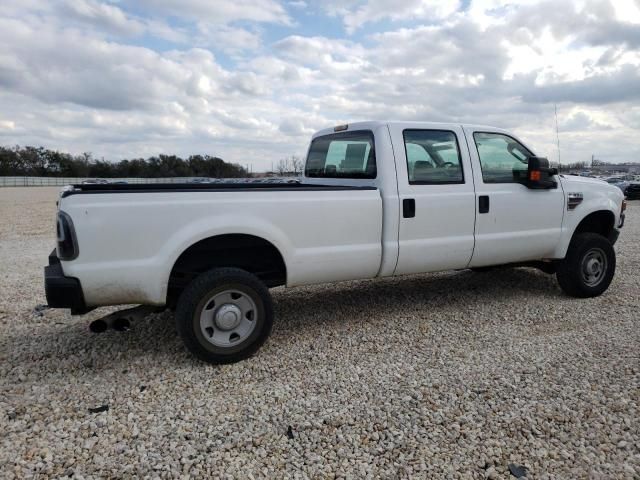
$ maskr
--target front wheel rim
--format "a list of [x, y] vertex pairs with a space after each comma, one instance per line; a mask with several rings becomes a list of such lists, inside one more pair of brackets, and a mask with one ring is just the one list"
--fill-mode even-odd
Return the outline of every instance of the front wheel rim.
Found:
[[246, 293], [240, 290], [228, 289], [214, 294], [204, 303], [200, 315], [200, 327], [204, 339], [216, 347], [227, 348], [236, 346], [251, 336], [256, 327], [258, 311], [255, 301]]
[[591, 248], [584, 256], [581, 265], [581, 272], [582, 278], [585, 284], [590, 287], [594, 287], [600, 284], [603, 280], [606, 274], [608, 266], [607, 256], [603, 250], [599, 248]]

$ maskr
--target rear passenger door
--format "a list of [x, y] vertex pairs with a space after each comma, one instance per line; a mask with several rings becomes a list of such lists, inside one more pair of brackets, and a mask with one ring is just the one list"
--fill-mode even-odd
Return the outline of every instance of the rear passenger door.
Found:
[[418, 126], [412, 128], [410, 124], [390, 126], [396, 164], [400, 205], [399, 254], [395, 274], [399, 275], [431, 271], [465, 268], [471, 259], [474, 247], [475, 195], [469, 155], [462, 128], [448, 125]]

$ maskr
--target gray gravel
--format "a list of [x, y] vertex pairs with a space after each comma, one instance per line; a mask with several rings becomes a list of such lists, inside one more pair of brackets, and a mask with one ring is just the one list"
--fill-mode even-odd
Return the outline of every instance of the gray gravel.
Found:
[[[206, 475], [227, 478], [407, 478], [513, 478], [508, 467], [527, 467], [527, 478], [640, 478], [640, 281], [640, 202], [630, 202], [628, 222], [617, 246], [619, 269], [611, 289], [599, 299], [577, 300], [563, 296], [553, 277], [525, 268], [478, 274], [467, 271], [274, 291], [277, 319], [272, 337], [253, 359], [229, 366], [210, 366], [194, 361], [179, 342], [169, 313], [153, 314], [124, 333], [89, 334], [87, 323], [110, 310], [102, 309], [84, 317], [72, 317], [61, 311], [35, 309], [45, 302], [40, 271], [52, 246], [55, 189], [0, 189], [0, 263], [3, 267], [0, 284], [0, 475], [12, 478], [60, 476], [169, 478]], [[108, 405], [109, 411], [91, 414], [88, 409]]]

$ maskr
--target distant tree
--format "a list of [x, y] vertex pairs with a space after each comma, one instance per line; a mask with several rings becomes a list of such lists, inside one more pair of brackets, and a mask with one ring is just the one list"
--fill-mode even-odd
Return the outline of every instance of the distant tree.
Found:
[[304, 163], [300, 157], [295, 156], [291, 156], [290, 159], [291, 159], [291, 163], [292, 169], [295, 175], [301, 174], [303, 169]]
[[278, 175], [282, 176], [286, 175], [289, 170], [289, 162], [288, 158], [282, 158], [284, 159], [280, 159], [276, 165], [276, 171]]
[[140, 158], [130, 160], [126, 159], [116, 162], [94, 159], [89, 151], [75, 157], [69, 154], [37, 147], [16, 147], [0, 147], [0, 176], [40, 176], [109, 178], [122, 177], [138, 177], [143, 178], [200, 176], [218, 178], [247, 176], [248, 172], [240, 165], [228, 163], [218, 157], [206, 155], [192, 155], [185, 160], [175, 155], [163, 154], [145, 159]]
[[24, 175], [19, 157], [15, 149], [4, 147], [0, 147], [0, 175], [5, 176], [20, 175]]
[[302, 173], [304, 162], [299, 157], [295, 156], [291, 156], [280, 159], [276, 165], [276, 173], [281, 176], [293, 175], [296, 176]]
[[583, 170], [588, 169], [589, 165], [586, 161], [579, 161], [581, 162], [565, 163], [558, 165], [558, 170], [561, 172]]

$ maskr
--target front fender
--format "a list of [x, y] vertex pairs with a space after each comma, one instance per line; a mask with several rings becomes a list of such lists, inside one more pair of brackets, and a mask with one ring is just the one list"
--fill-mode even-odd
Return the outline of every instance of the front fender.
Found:
[[568, 196], [574, 193], [580, 193], [584, 196], [582, 201], [574, 210], [569, 210], [565, 202], [565, 214], [563, 220], [562, 232], [560, 241], [557, 248], [554, 253], [554, 258], [561, 259], [565, 257], [570, 243], [577, 228], [584, 219], [595, 212], [604, 211], [611, 213], [614, 219], [614, 228], [619, 224], [622, 204], [624, 197], [621, 191], [616, 187], [612, 187], [606, 184], [593, 186], [588, 184], [584, 185], [579, 182], [567, 182], [565, 179], [564, 183], [565, 195]]

